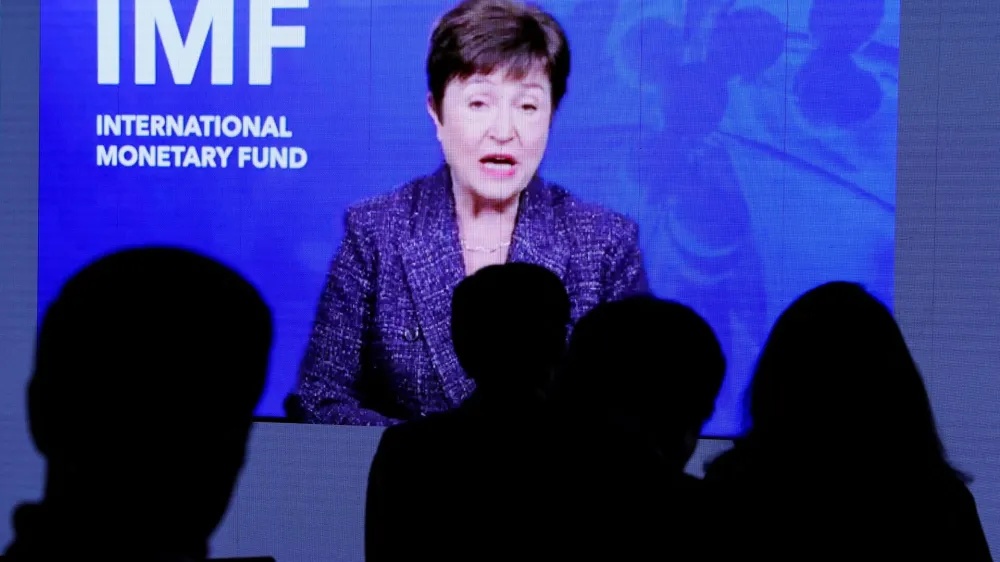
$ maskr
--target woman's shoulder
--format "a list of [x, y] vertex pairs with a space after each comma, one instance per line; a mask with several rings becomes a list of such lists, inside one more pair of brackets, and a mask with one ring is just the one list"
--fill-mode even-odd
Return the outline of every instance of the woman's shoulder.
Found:
[[417, 206], [418, 197], [425, 191], [424, 187], [430, 182], [434, 182], [434, 176], [422, 176], [392, 187], [389, 191], [373, 195], [351, 204], [347, 209], [347, 214], [358, 221], [379, 223], [396, 220], [399, 215], [406, 215]]
[[556, 214], [564, 218], [568, 226], [578, 231], [583, 230], [590, 230], [598, 233], [602, 236], [618, 237], [623, 236], [636, 236], [638, 231], [638, 225], [636, 221], [624, 214], [598, 203], [581, 198], [560, 185], [552, 182], [545, 182], [546, 199], [553, 208]]
[[407, 236], [413, 228], [414, 217], [426, 214], [428, 208], [440, 207], [443, 203], [427, 199], [440, 197], [442, 192], [447, 197], [447, 193], [442, 186], [439, 173], [415, 178], [392, 188], [388, 191], [365, 198], [348, 206], [345, 215], [345, 225], [348, 230], [361, 234], [372, 243], [397, 244], [401, 236]]

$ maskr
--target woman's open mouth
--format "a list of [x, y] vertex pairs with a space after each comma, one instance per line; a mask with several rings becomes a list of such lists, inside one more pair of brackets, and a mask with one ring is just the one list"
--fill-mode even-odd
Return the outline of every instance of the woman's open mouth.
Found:
[[517, 160], [510, 154], [490, 154], [480, 159], [480, 168], [486, 175], [492, 178], [501, 179], [509, 178], [515, 175], [517, 167]]

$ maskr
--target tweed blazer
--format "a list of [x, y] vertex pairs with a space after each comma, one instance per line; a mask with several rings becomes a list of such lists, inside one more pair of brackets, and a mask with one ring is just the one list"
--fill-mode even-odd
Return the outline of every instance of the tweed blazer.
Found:
[[[434, 174], [416, 179], [388, 193], [357, 204], [346, 211], [344, 236], [328, 273], [294, 394], [305, 422], [350, 425], [389, 425], [458, 407], [476, 386], [459, 365], [450, 336], [451, 297], [465, 273], [449, 169], [444, 165]], [[522, 193], [508, 260], [533, 263], [550, 269], [563, 280], [571, 300], [571, 319], [575, 322], [596, 305], [648, 290], [636, 223], [622, 215], [579, 200], [566, 191], [535, 176]], [[517, 346], [518, 333], [497, 346]]]

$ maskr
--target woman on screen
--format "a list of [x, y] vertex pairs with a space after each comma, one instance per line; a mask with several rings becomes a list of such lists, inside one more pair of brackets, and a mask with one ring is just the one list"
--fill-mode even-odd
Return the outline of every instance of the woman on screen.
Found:
[[753, 425], [747, 436], [707, 467], [705, 481], [717, 499], [714, 509], [718, 535], [728, 537], [720, 560], [761, 558], [771, 560], [916, 560], [989, 561], [990, 553], [966, 478], [947, 461], [924, 384], [892, 313], [859, 285], [839, 282], [823, 285], [804, 294], [781, 315], [768, 338], [751, 384], [750, 411]]
[[[598, 304], [646, 290], [646, 279], [639, 248], [637, 224], [619, 214], [585, 203], [535, 175], [545, 152], [553, 116], [566, 91], [571, 54], [563, 30], [550, 14], [512, 0], [467, 0], [443, 16], [432, 33], [426, 68], [429, 89], [427, 104], [446, 163], [431, 175], [417, 178], [388, 194], [354, 205], [346, 214], [345, 233], [321, 295], [317, 316], [302, 366], [299, 384], [289, 403], [289, 416], [313, 423], [360, 425], [389, 425], [458, 406], [475, 387], [458, 364], [449, 331], [451, 291], [462, 278], [488, 265], [512, 261], [535, 263], [551, 270], [562, 279], [572, 300], [572, 320], [576, 320]], [[496, 343], [497, 354], [519, 343], [517, 332]]]

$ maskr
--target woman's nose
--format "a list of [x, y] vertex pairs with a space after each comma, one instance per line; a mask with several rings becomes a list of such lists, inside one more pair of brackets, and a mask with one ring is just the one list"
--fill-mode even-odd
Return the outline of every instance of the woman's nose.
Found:
[[512, 139], [515, 134], [515, 126], [513, 120], [513, 116], [511, 110], [502, 109], [497, 111], [491, 124], [490, 131], [490, 136], [495, 140], [499, 142], [506, 142]]

